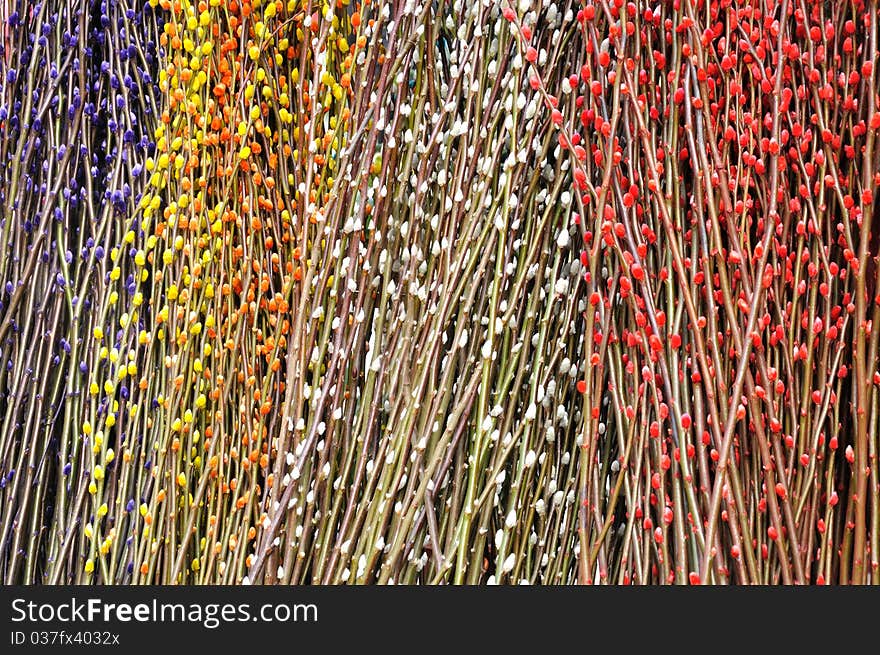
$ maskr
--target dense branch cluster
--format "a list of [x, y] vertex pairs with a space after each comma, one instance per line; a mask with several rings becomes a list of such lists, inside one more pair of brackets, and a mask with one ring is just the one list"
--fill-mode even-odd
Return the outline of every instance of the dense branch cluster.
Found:
[[880, 230], [872, 224], [879, 178], [878, 12], [874, 2], [794, 0], [432, 0], [11, 0], [0, 7], [0, 572], [5, 583], [177, 584], [302, 583], [640, 584], [880, 583], [880, 330]]

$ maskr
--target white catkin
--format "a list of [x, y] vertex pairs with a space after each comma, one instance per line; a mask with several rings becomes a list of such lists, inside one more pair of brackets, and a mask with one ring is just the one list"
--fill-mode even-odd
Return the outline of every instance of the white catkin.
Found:
[[570, 242], [570, 237], [569, 233], [567, 229], [563, 228], [560, 231], [557, 237], [556, 242], [557, 246], [561, 249], [567, 248]]
[[516, 514], [514, 510], [511, 510], [507, 515], [505, 519], [505, 527], [510, 529], [516, 526], [517, 520]]
[[507, 556], [502, 566], [502, 572], [507, 573], [511, 572], [515, 566], [516, 562], [516, 556], [513, 552]]

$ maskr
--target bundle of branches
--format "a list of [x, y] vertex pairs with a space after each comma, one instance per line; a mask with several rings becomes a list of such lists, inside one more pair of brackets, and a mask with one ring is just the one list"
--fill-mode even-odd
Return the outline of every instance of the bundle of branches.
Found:
[[7, 583], [587, 583], [620, 584], [878, 583], [880, 555], [880, 356], [879, 240], [871, 223], [880, 167], [874, 143], [880, 120], [876, 81], [878, 17], [874, 3], [702, 0], [651, 1], [270, 0], [48, 0], [4, 5], [0, 129], [2, 214], [0, 325], [0, 568]]

